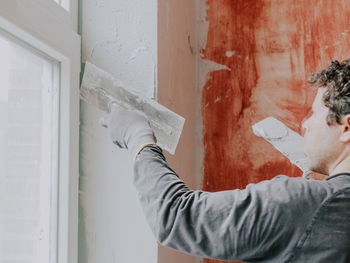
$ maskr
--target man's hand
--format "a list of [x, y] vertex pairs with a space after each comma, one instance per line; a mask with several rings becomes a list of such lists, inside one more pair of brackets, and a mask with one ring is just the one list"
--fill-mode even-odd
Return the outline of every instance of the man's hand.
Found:
[[108, 127], [111, 138], [113, 142], [121, 148], [125, 148], [129, 150], [129, 151], [135, 159], [137, 154], [142, 150], [144, 146], [149, 145], [155, 144], [156, 142], [153, 131], [150, 126], [147, 118], [142, 112], [138, 111], [125, 110], [116, 104], [112, 102], [109, 106], [110, 112], [108, 116], [101, 121], [102, 127]]

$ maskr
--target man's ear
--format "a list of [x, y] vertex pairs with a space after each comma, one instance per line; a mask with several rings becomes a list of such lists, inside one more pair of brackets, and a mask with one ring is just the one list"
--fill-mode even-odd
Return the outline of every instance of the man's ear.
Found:
[[350, 142], [350, 114], [349, 114], [342, 116], [342, 131], [340, 139], [343, 142]]

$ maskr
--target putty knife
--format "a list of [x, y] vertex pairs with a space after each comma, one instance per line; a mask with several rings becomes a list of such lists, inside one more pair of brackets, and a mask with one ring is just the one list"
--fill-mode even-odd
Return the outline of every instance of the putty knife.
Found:
[[113, 101], [123, 108], [130, 110], [138, 110], [143, 112], [148, 118], [157, 140], [157, 144], [162, 148], [168, 151], [169, 153], [174, 154], [184, 125], [185, 119], [179, 115], [171, 111], [153, 100], [125, 89], [121, 83], [111, 75], [86, 61], [80, 90], [80, 97], [88, 103], [97, 107], [102, 110], [107, 112], [109, 103]]
[[307, 165], [307, 160], [305, 155], [303, 151], [304, 140], [302, 136], [297, 133], [289, 128], [284, 124], [278, 120], [273, 117], [269, 117], [253, 125], [252, 128], [255, 135], [262, 137], [274, 146], [278, 150], [283, 154], [295, 165], [303, 171], [303, 178], [311, 172]]

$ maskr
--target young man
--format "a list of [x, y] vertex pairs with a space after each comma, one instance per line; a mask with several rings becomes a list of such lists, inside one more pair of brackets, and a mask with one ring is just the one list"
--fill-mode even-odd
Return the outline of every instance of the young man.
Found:
[[135, 158], [134, 169], [134, 180], [146, 217], [153, 232], [161, 244], [184, 252], [203, 257], [227, 260], [239, 260], [251, 262], [325, 262], [329, 263], [342, 262], [350, 262], [350, 59], [341, 63], [334, 61], [329, 67], [317, 74], [313, 75], [310, 81], [318, 90], [312, 108], [312, 115], [303, 123], [305, 143], [304, 151], [307, 156], [310, 170], [329, 175], [325, 180], [320, 181], [278, 176], [271, 180], [249, 185], [243, 190], [234, 190], [211, 193], [191, 190], [182, 182], [166, 162], [161, 150], [156, 144], [153, 133], [146, 118], [142, 114], [113, 108], [107, 122], [113, 142], [123, 148], [128, 148]]

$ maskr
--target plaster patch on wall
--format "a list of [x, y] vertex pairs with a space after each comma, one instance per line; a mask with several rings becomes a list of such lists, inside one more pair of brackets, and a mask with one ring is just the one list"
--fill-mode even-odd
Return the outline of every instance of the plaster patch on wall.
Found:
[[221, 97], [216, 97], [215, 101], [213, 102], [216, 103], [217, 103], [221, 101]]
[[215, 71], [231, 71], [231, 70], [228, 66], [217, 63], [214, 61], [209, 60], [201, 58], [198, 66], [198, 85], [200, 89], [200, 90], [204, 87], [208, 80], [210, 78], [209, 73]]
[[226, 51], [225, 55], [228, 57], [231, 57], [236, 54], [236, 51]]
[[[224, 70], [231, 71], [231, 69], [226, 65], [218, 63], [217, 61], [211, 60], [205, 57], [202, 52], [205, 48], [207, 44], [207, 37], [209, 30], [209, 22], [207, 19], [207, 13], [209, 6], [206, 4], [206, 0], [197, 0], [197, 19], [198, 23], [197, 28], [198, 32], [197, 33], [197, 43], [199, 52], [197, 58], [197, 79], [200, 91], [205, 85], [209, 77], [209, 72]], [[235, 51], [228, 51], [228, 55], [232, 53], [233, 56], [234, 52]]]
[[157, 9], [157, 1], [145, 2], [140, 0], [132, 1], [95, 1], [89, 0], [83, 2], [83, 7], [84, 17], [82, 25], [83, 29], [82, 40], [84, 44], [82, 50], [83, 56], [85, 60], [94, 61], [94, 64], [121, 80], [128, 87], [132, 90], [141, 93], [150, 98], [154, 98], [156, 93], [157, 79], [156, 61], [157, 59], [157, 37], [156, 32], [148, 30], [151, 28], [157, 28], [157, 16], [151, 16], [152, 12]]
[[207, 12], [209, 7], [206, 0], [196, 0], [196, 9], [198, 25], [197, 26], [197, 39], [199, 50], [203, 50], [205, 48], [207, 41], [207, 37], [209, 30], [209, 22], [207, 19]]

